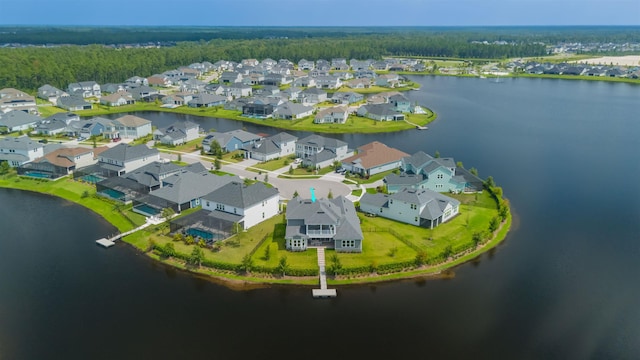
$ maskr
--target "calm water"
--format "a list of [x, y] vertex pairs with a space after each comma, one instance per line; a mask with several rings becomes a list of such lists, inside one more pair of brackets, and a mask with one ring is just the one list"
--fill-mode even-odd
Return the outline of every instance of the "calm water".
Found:
[[[512, 79], [496, 85], [488, 80], [447, 77], [416, 77], [423, 90], [409, 92], [411, 99], [434, 109], [440, 116], [427, 130], [378, 135], [337, 135], [355, 147], [376, 139], [410, 153], [419, 150], [453, 157], [480, 170], [480, 176], [492, 175], [510, 198], [517, 216], [517, 225], [504, 244], [477, 260], [456, 268], [453, 280], [417, 280], [339, 289], [339, 297], [332, 300], [313, 300], [308, 289], [281, 287], [238, 292], [159, 265], [121, 244], [106, 251], [96, 246], [93, 241], [115, 230], [97, 216], [61, 200], [33, 194], [0, 189], [0, 319], [0, 359], [235, 358], [378, 358], [605, 359], [640, 359], [640, 261], [640, 164], [638, 153], [640, 86], [594, 82], [529, 79]], [[163, 114], [143, 114], [160, 126], [185, 118], [202, 122], [205, 129], [230, 130], [243, 126], [230, 121]], [[277, 130], [245, 125], [249, 131], [273, 133]]]

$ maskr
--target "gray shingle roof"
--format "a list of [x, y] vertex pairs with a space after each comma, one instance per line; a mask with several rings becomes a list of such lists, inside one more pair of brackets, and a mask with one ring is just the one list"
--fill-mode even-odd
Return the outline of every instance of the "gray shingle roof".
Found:
[[244, 209], [252, 206], [279, 194], [276, 189], [267, 187], [267, 186], [260, 182], [248, 186], [241, 182], [237, 182], [233, 181], [217, 189], [202, 197], [203, 199], [219, 203], [226, 205]]
[[126, 162], [138, 159], [145, 157], [149, 157], [156, 156], [159, 151], [154, 148], [152, 149], [143, 144], [135, 146], [130, 145], [121, 143], [105, 151], [101, 155], [102, 157], [119, 161], [120, 162]]
[[314, 134], [297, 141], [297, 144], [317, 146], [318, 147], [322, 147], [334, 149], [345, 146], [347, 146], [347, 143], [333, 138], [325, 137]]
[[384, 182], [390, 185], [404, 185], [409, 186], [417, 184], [423, 180], [423, 176], [419, 175], [411, 174], [402, 174], [398, 175], [398, 174], [391, 173], [385, 177]]
[[18, 137], [10, 137], [0, 138], [0, 148], [5, 149], [13, 149], [18, 150], [31, 151], [43, 147], [43, 145], [35, 141], [33, 141], [25, 135]]
[[18, 110], [14, 110], [6, 113], [0, 113], [0, 126], [6, 126], [10, 128], [32, 124], [39, 122], [42, 118], [38, 116], [27, 113], [23, 111]]
[[218, 188], [234, 181], [240, 181], [239, 177], [235, 176], [220, 176], [209, 173], [197, 174], [187, 171], [183, 171], [162, 180], [166, 185], [159, 189], [150, 192], [150, 194], [177, 204], [182, 204], [195, 199], [200, 198]]
[[310, 200], [297, 198], [292, 199], [288, 204], [286, 214], [286, 218], [293, 224], [287, 226], [285, 237], [289, 238], [295, 236], [299, 236], [306, 237], [305, 229], [305, 225], [332, 225], [336, 226], [336, 231], [335, 240], [362, 240], [363, 238], [359, 220], [352, 202], [341, 196], [334, 199], [319, 199], [314, 202]]

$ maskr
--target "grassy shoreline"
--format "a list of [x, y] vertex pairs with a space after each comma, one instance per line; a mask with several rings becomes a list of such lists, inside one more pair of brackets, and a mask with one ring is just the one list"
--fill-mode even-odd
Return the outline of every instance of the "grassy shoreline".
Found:
[[[124, 242], [155, 260], [176, 268], [206, 277], [234, 289], [245, 289], [271, 285], [317, 286], [318, 278], [309, 274], [317, 271], [317, 264], [309, 266], [316, 261], [315, 251], [300, 253], [290, 253], [284, 250], [282, 217], [276, 217], [255, 226], [255, 233], [239, 234], [224, 242], [224, 250], [216, 252], [205, 250], [205, 259], [211, 263], [225, 265], [232, 271], [207, 266], [193, 267], [187, 265], [183, 258], [195, 247], [176, 242], [163, 235], [168, 229], [167, 224], [153, 226], [123, 238]], [[485, 242], [472, 248], [467, 247], [472, 232], [483, 229], [488, 218], [495, 216], [496, 209], [489, 209], [487, 201], [489, 194], [469, 198], [464, 211], [472, 215], [461, 215], [435, 230], [415, 229], [401, 230], [402, 224], [393, 224], [395, 231], [387, 230], [366, 230], [372, 226], [386, 227], [391, 220], [379, 218], [373, 219], [362, 216], [363, 227], [370, 244], [366, 254], [337, 254], [347, 270], [365, 267], [372, 261], [382, 266], [411, 263], [417, 253], [411, 249], [426, 248], [432, 257], [438, 258], [445, 244], [461, 250], [442, 261], [437, 260], [431, 265], [405, 266], [381, 275], [374, 271], [340, 275], [327, 279], [330, 285], [354, 285], [440, 275], [444, 271], [469, 261], [496, 246], [504, 240], [512, 224], [512, 217], [510, 211], [507, 217]], [[11, 174], [0, 177], [0, 187], [41, 193], [59, 197], [88, 208], [116, 227], [121, 233], [143, 224], [145, 218], [95, 194], [95, 189], [92, 185], [65, 178], [56, 181], [38, 180]], [[300, 276], [282, 276], [268, 272], [259, 272], [259, 269], [273, 270], [282, 255], [288, 257], [291, 270], [296, 270]], [[246, 253], [254, 258], [254, 264], [259, 273], [242, 273], [236, 269]], [[182, 257], [161, 258], [156, 246], [172, 242]], [[405, 237], [406, 231], [413, 233], [423, 231], [417, 238]], [[260, 256], [267, 252], [273, 254], [270, 260]], [[389, 249], [395, 249], [398, 255], [388, 255]]]

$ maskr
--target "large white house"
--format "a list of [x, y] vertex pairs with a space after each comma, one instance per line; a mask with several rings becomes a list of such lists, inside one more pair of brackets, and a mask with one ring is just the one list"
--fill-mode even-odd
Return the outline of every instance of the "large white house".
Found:
[[19, 137], [6, 137], [0, 139], [0, 162], [5, 161], [12, 167], [17, 167], [34, 160], [44, 155], [44, 150], [43, 145], [35, 141], [32, 141], [28, 136], [23, 136]]
[[148, 120], [132, 115], [126, 115], [111, 121], [113, 124], [110, 134], [115, 138], [136, 139], [152, 133], [152, 122]]
[[427, 189], [416, 190], [416, 189], [405, 188], [400, 191], [390, 195], [380, 193], [372, 194], [367, 193], [360, 200], [360, 209], [361, 211], [417, 226], [433, 228], [447, 221], [457, 215], [459, 211], [460, 202], [457, 200]]
[[263, 183], [259, 182], [251, 185], [246, 185], [242, 182], [234, 181], [223, 186], [202, 197], [200, 202], [203, 209], [214, 212], [218, 211], [241, 216], [236, 222], [245, 230], [253, 226], [278, 214], [279, 210], [279, 193], [276, 189], [267, 187]]
[[245, 158], [255, 159], [259, 161], [267, 161], [288, 156], [294, 154], [297, 137], [296, 137], [285, 132], [282, 132], [275, 135], [265, 138], [250, 145], [244, 148], [245, 154]]
[[149, 148], [144, 144], [133, 146], [121, 143], [101, 153], [99, 157], [99, 165], [104, 169], [106, 173], [113, 174], [119, 176], [132, 171], [150, 163], [160, 160], [160, 155], [158, 150]]

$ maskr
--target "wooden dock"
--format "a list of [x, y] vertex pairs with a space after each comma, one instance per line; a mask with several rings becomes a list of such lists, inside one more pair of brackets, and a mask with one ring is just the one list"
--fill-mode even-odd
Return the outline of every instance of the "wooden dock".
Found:
[[102, 238], [96, 241], [97, 244], [102, 246], [108, 248], [116, 244], [115, 242], [123, 237], [143, 229], [153, 224], [158, 224], [162, 222], [161, 219], [147, 218], [145, 224], [124, 233], [118, 234], [112, 237], [108, 238]]
[[100, 238], [102, 239], [96, 240], [96, 242], [97, 244], [102, 246], [106, 248], [108, 248], [116, 244], [115, 243], [115, 242], [105, 238]]
[[320, 271], [319, 270], [320, 285], [320, 289], [313, 289], [312, 294], [314, 298], [327, 298], [336, 297], [337, 293], [336, 289], [328, 289], [327, 286], [326, 276], [325, 257], [325, 247], [318, 247], [317, 250], [318, 264]]

